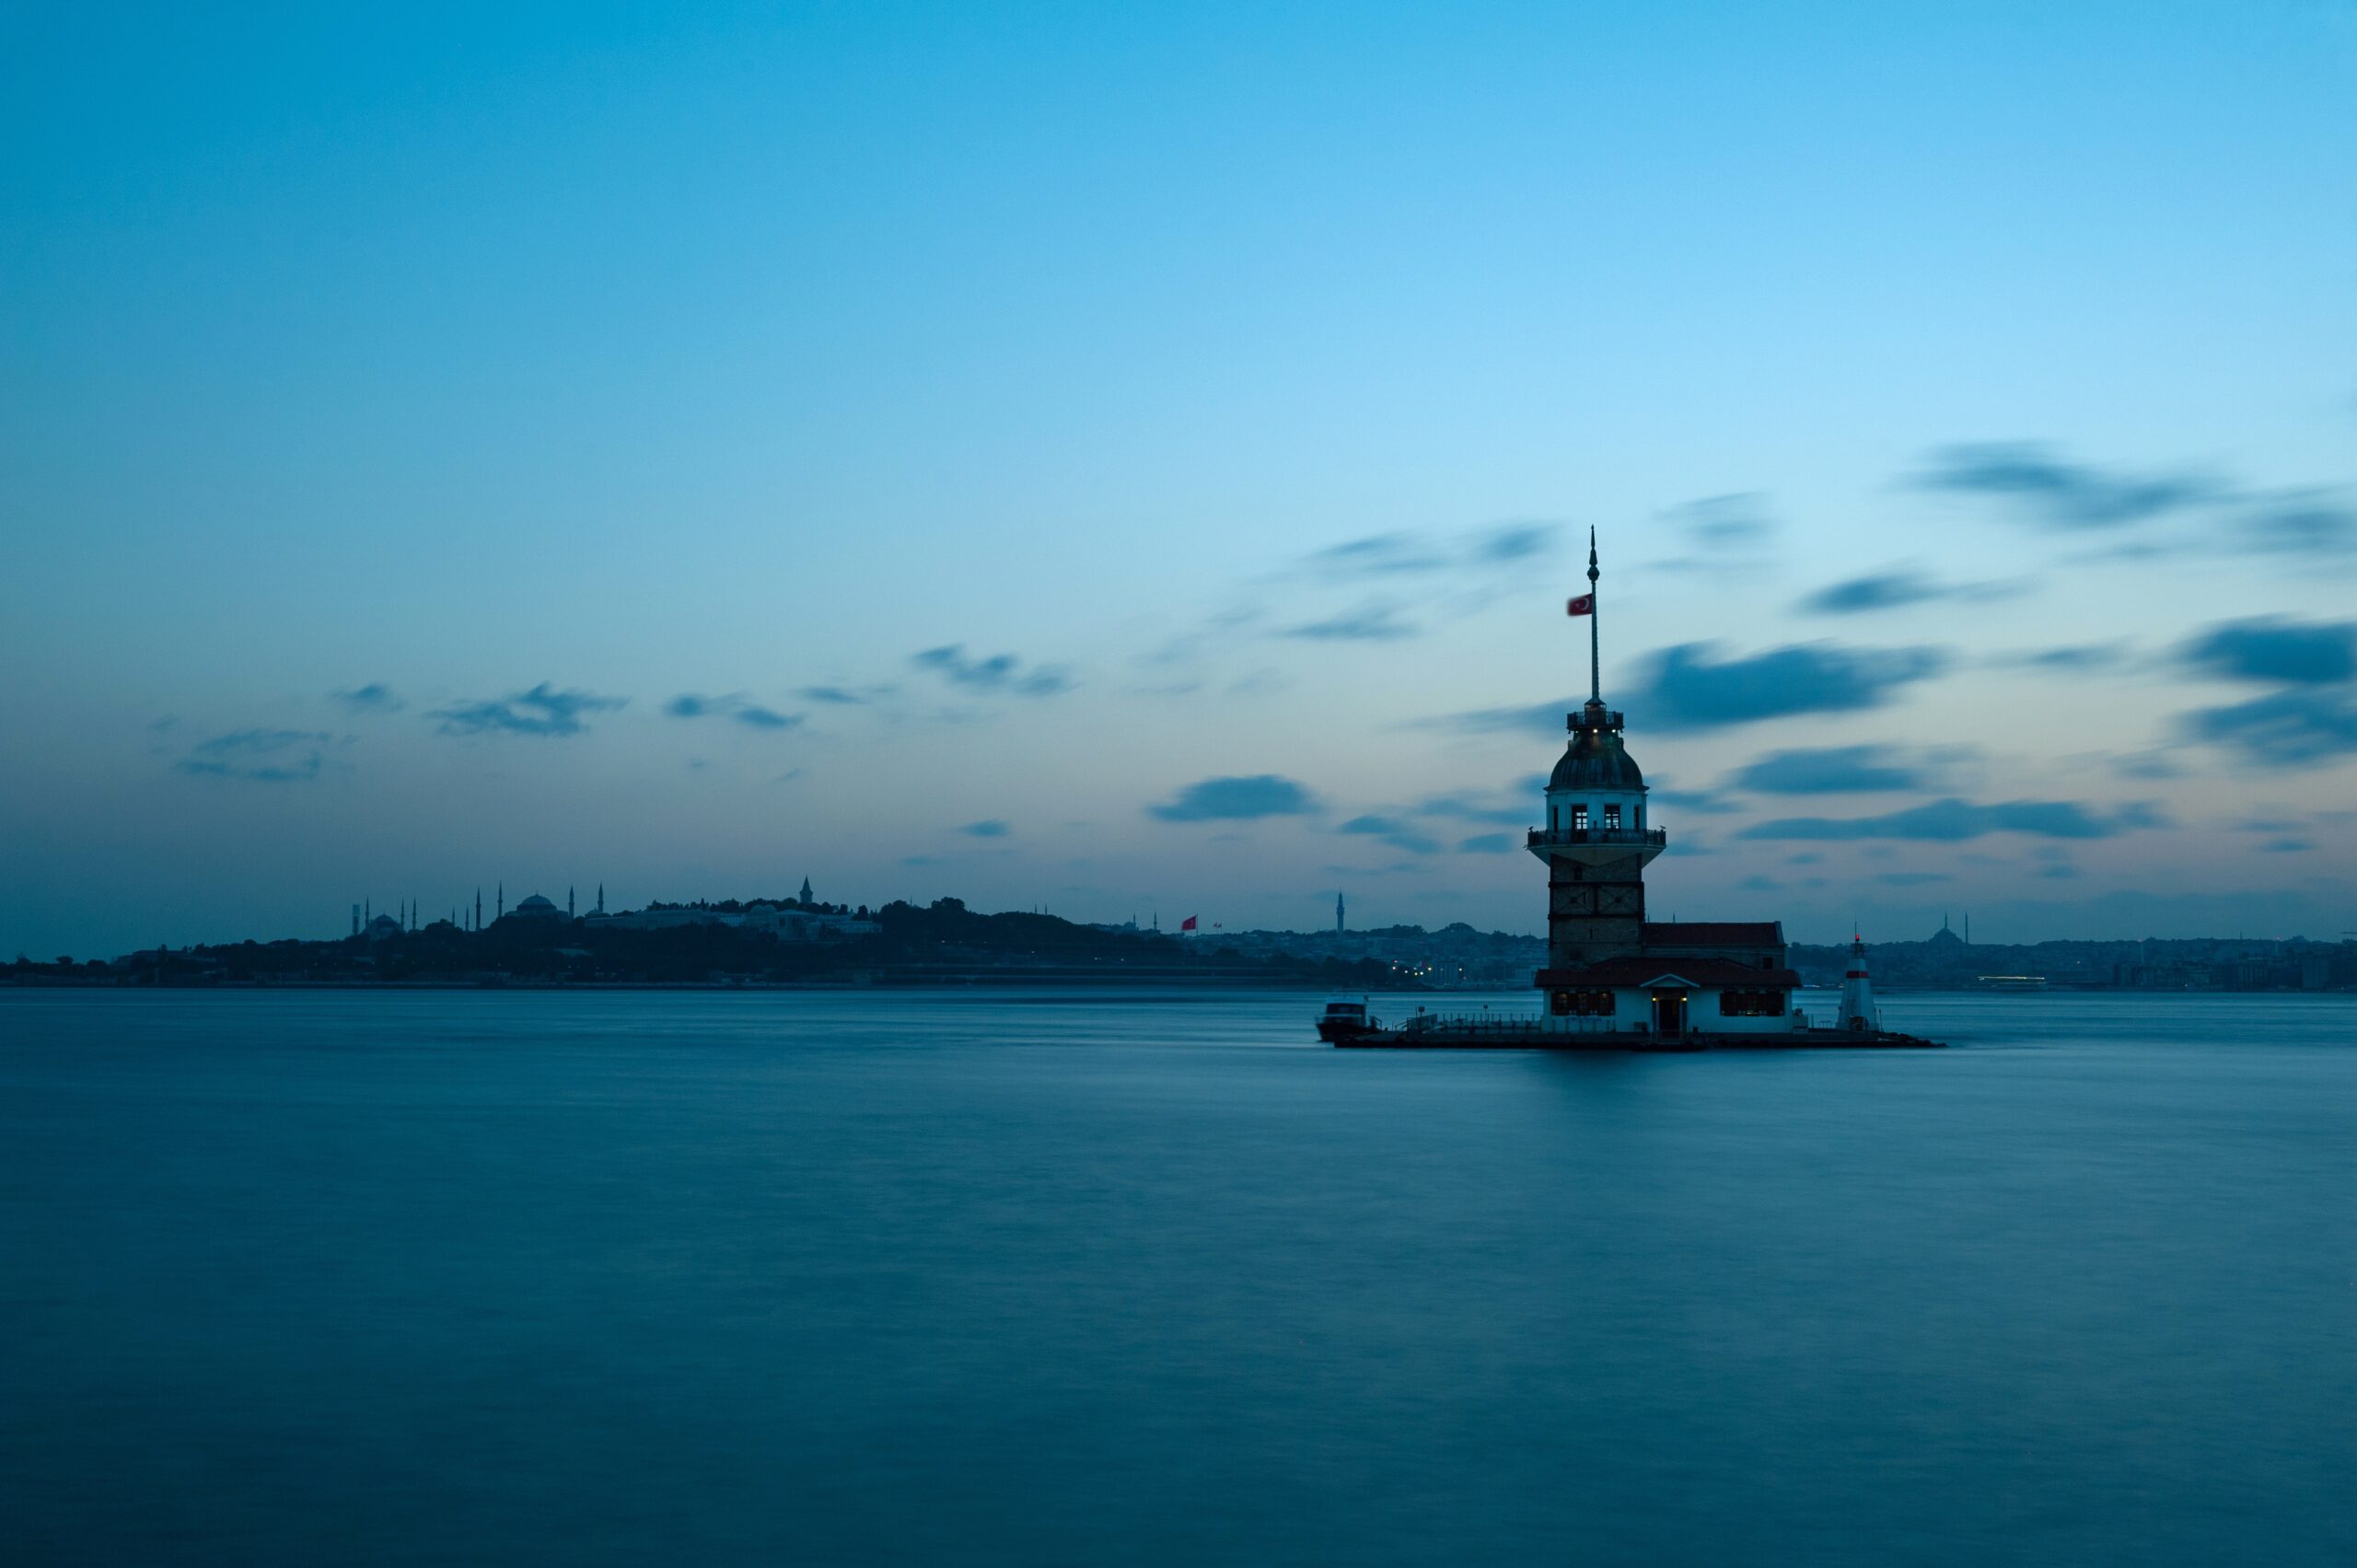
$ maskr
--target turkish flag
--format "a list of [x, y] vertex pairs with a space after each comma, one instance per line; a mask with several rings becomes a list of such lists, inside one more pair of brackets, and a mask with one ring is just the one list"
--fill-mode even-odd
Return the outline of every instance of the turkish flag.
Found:
[[1567, 614], [1573, 617], [1584, 616], [1593, 614], [1595, 610], [1595, 595], [1592, 593], [1573, 598], [1567, 602]]
[[1198, 917], [1190, 915], [1182, 921], [1180, 926], [1180, 931], [1192, 931], [1198, 928]]

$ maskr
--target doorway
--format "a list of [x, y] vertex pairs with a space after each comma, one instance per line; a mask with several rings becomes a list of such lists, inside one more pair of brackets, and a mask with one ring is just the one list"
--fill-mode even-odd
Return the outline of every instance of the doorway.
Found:
[[1672, 1036], [1681, 1035], [1686, 1031], [1688, 995], [1685, 992], [1656, 991], [1653, 993], [1654, 1025], [1656, 1035]]

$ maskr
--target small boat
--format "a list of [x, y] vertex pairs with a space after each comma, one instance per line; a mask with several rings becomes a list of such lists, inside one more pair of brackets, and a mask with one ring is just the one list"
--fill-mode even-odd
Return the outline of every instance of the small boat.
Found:
[[1330, 997], [1317, 1022], [1318, 1037], [1327, 1043], [1339, 1045], [1354, 1043], [1363, 1037], [1381, 1033], [1381, 1022], [1370, 1015], [1366, 997], [1360, 995]]

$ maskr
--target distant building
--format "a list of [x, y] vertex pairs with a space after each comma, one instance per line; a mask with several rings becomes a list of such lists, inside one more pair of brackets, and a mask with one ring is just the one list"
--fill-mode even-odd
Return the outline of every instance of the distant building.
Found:
[[608, 914], [591, 914], [583, 923], [587, 928], [653, 931], [701, 926], [718, 926], [753, 931], [791, 942], [842, 940], [881, 933], [879, 923], [827, 911], [758, 900], [737, 912], [700, 905], [668, 906]]
[[736, 926], [742, 917], [700, 905], [681, 905], [606, 913], [593, 913], [583, 923], [591, 929], [666, 930], [702, 925]]
[[401, 921], [389, 914], [378, 914], [367, 921], [361, 933], [370, 942], [383, 942], [402, 935], [403, 927]]
[[[745, 928], [767, 933], [787, 941], [840, 940], [881, 933], [881, 923], [850, 915], [759, 902], [749, 906], [740, 922]], [[808, 904], [808, 886], [806, 878], [803, 901]]]
[[541, 895], [534, 894], [525, 898], [504, 918], [530, 922], [556, 923], [564, 921], [567, 917], [552, 900]]

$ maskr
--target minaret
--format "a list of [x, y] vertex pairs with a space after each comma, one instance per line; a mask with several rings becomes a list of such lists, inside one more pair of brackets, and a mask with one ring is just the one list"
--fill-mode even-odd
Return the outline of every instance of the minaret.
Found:
[[1338, 891], [1336, 905], [1336, 932], [1339, 935], [1346, 931], [1344, 897], [1341, 891]]
[[504, 892], [504, 879], [496, 883], [496, 902], [494, 921], [504, 918], [505, 910]]
[[473, 929], [478, 932], [482, 930], [480, 886], [479, 885], [474, 897], [473, 914]]
[[569, 885], [568, 889], [567, 914], [568, 921], [575, 918], [575, 889]]
[[1528, 849], [1550, 865], [1548, 970], [1558, 972], [1642, 951], [1644, 916], [1643, 868], [1666, 848], [1666, 834], [1645, 824], [1646, 784], [1622, 743], [1623, 715], [1608, 708], [1601, 699], [1596, 585], [1601, 574], [1592, 528], [1587, 595], [1570, 601], [1569, 613], [1588, 618], [1591, 625], [1591, 696], [1581, 710], [1566, 716], [1571, 738], [1546, 787], [1547, 823], [1528, 835]]
[[605, 902], [602, 881], [598, 886], [596, 912], [601, 915], [605, 913]]

